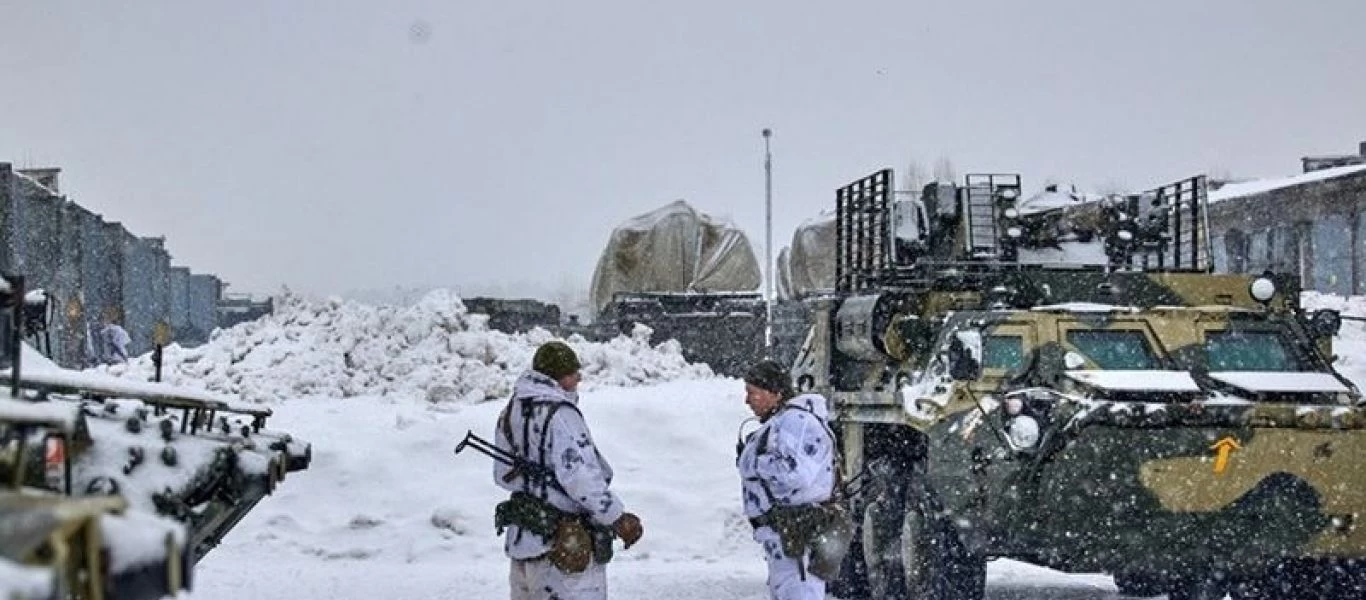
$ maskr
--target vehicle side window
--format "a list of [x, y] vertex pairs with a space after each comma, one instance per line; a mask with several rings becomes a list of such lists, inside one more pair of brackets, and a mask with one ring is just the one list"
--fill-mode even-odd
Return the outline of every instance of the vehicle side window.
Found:
[[1145, 337], [1141, 331], [1105, 330], [1072, 330], [1066, 332], [1066, 341], [1101, 369], [1126, 370], [1143, 370], [1156, 368], [1156, 361]]
[[1299, 362], [1286, 347], [1283, 339], [1278, 333], [1269, 331], [1250, 332], [1244, 331], [1208, 331], [1206, 335], [1205, 349], [1207, 363], [1209, 371], [1294, 371], [1300, 369]]
[[983, 369], [995, 369], [1018, 370], [1024, 366], [1024, 350], [1023, 337], [1018, 335], [988, 335], [983, 337]]

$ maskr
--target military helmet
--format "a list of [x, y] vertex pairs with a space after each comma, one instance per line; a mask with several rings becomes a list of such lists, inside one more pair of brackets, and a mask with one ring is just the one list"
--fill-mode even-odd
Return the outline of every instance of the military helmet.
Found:
[[581, 365], [575, 352], [566, 343], [557, 340], [542, 344], [536, 351], [533, 357], [532, 366], [534, 370], [554, 379], [558, 379], [576, 372], [580, 369]]

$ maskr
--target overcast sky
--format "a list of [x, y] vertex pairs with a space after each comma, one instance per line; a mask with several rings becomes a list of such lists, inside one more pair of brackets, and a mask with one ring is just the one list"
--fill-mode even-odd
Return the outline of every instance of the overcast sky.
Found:
[[1301, 155], [1354, 152], [1366, 135], [1366, 1], [1357, 0], [1054, 1], [910, 2], [536, 2], [521, 0], [275, 2], [0, 0], [0, 162], [63, 168], [63, 192], [140, 236], [165, 235], [175, 262], [224, 277], [235, 291], [274, 292], [282, 285], [316, 294], [400, 286], [464, 286], [503, 282], [586, 285], [614, 225], [678, 198], [737, 223], [764, 254], [763, 127], [774, 128], [774, 242], [784, 246], [798, 223], [833, 206], [833, 189], [879, 168], [950, 159], [959, 176], [972, 171], [1021, 172], [1029, 186], [1056, 179], [1095, 188], [1144, 188], [1205, 171], [1244, 177], [1294, 174]]

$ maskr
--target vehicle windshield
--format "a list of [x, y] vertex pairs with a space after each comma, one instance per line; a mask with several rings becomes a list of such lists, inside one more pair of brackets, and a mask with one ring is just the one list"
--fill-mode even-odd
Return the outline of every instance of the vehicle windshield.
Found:
[[1206, 333], [1205, 354], [1209, 371], [1296, 371], [1304, 369], [1301, 362], [1287, 346], [1283, 337], [1276, 331], [1212, 331]]
[[1151, 350], [1145, 337], [1141, 331], [1093, 330], [1070, 330], [1065, 335], [1067, 343], [1100, 369], [1113, 370], [1145, 370], [1158, 368], [1158, 363]]
[[1024, 349], [1023, 338], [1018, 335], [988, 335], [983, 338], [983, 349], [982, 368], [987, 369], [1005, 369], [1011, 371], [1020, 369], [1024, 363]]

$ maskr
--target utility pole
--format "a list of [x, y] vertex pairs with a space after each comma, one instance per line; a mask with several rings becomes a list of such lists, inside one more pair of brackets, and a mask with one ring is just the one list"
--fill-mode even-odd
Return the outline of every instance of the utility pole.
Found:
[[772, 254], [772, 160], [770, 147], [771, 129], [765, 127], [762, 131], [765, 150], [765, 206], [766, 212], [765, 233], [766, 237], [765, 248], [765, 303], [766, 311], [765, 334], [765, 347], [768, 354], [772, 357], [773, 347], [773, 274], [774, 266]]

